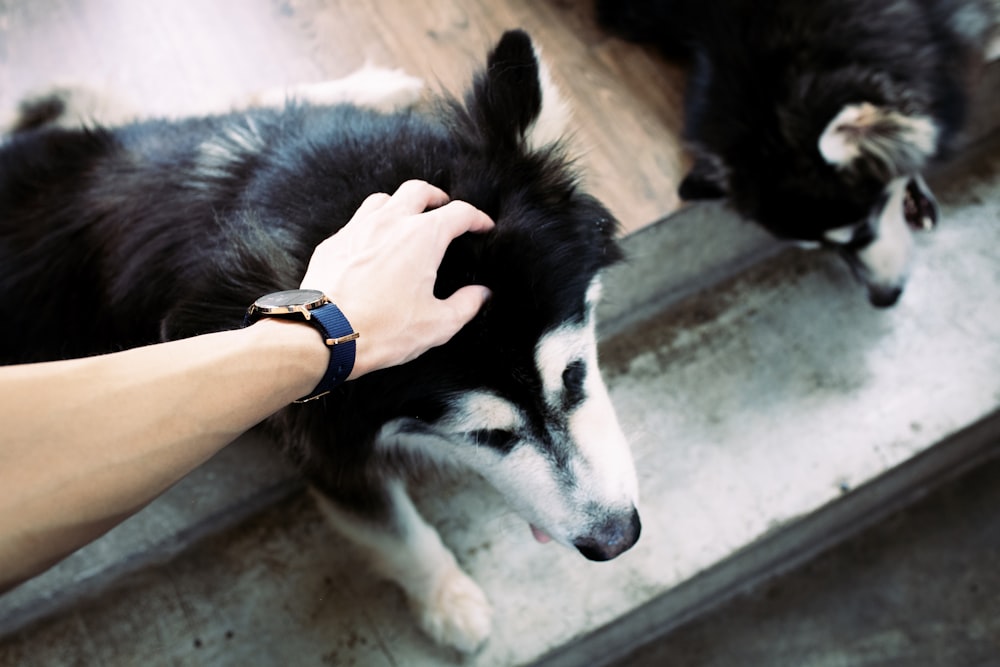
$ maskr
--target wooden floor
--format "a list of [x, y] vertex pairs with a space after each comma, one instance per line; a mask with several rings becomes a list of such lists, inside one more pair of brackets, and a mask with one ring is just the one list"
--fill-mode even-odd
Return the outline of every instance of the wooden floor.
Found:
[[595, 25], [591, 0], [346, 0], [0, 0], [0, 108], [9, 109], [25, 92], [59, 82], [85, 83], [124, 93], [147, 113], [176, 113], [203, 108], [201, 100], [244, 94], [272, 87], [340, 77], [367, 63], [400, 68], [425, 79], [432, 88], [460, 92], [504, 29], [525, 27], [540, 46], [555, 80], [575, 110], [575, 143], [588, 188], [608, 205], [629, 231], [655, 220], [677, 208], [676, 183], [687, 158], [678, 143], [682, 73], [639, 48], [608, 36]]

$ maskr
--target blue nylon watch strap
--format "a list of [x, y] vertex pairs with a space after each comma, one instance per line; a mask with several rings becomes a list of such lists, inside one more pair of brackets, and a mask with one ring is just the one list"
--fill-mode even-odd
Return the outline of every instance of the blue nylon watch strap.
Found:
[[317, 387], [307, 396], [297, 400], [296, 402], [305, 402], [321, 397], [345, 381], [353, 370], [356, 350], [355, 340], [358, 336], [346, 318], [337, 306], [331, 302], [309, 311], [311, 320], [324, 338], [325, 344], [330, 347], [330, 359], [326, 372]]

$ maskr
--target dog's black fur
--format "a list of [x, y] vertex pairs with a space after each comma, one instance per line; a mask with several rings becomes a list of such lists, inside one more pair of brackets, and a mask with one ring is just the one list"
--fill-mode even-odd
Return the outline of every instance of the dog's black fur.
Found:
[[[527, 153], [518, 138], [539, 111], [540, 93], [532, 84], [534, 57], [530, 42], [513, 32], [491, 56], [491, 68], [479, 76], [464, 105], [451, 101], [435, 116], [406, 112], [387, 114], [347, 105], [322, 109], [306, 105], [171, 122], [148, 121], [117, 128], [44, 129], [14, 134], [0, 152], [0, 308], [9, 315], [0, 331], [0, 364], [84, 356], [240, 326], [247, 305], [262, 293], [297, 287], [313, 247], [344, 224], [369, 193], [391, 192], [407, 179], [424, 179], [483, 210], [497, 222], [497, 230], [482, 239], [469, 235], [453, 243], [440, 270], [436, 292], [443, 297], [465, 284], [484, 283], [495, 293], [487, 309], [452, 342], [414, 362], [401, 379], [392, 370], [353, 382], [321, 406], [296, 412], [378, 413], [365, 420], [329, 418], [327, 423], [366, 430], [397, 413], [433, 415], [437, 396], [489, 378], [507, 387], [527, 380], [518, 372], [543, 328], [559, 321], [583, 319], [582, 295], [596, 272], [620, 259], [615, 219], [600, 203], [580, 190], [557, 146]], [[214, 171], [198, 167], [200, 145], [213, 138], [227, 145], [233, 158]], [[225, 134], [233, 127], [256, 132], [261, 146], [246, 150]], [[367, 437], [345, 437], [325, 427], [329, 439], [363, 444]]]
[[[968, 89], [989, 30], [991, 12], [985, 0], [721, 0], [597, 0], [598, 16], [604, 25], [630, 39], [655, 45], [667, 56], [690, 64], [685, 99], [685, 136], [696, 154], [695, 166], [678, 188], [683, 199], [727, 198], [738, 212], [783, 238], [825, 242], [824, 232], [867, 220], [879, 206], [891, 179], [918, 174], [929, 161], [945, 153], [966, 119], [969, 104]], [[831, 164], [819, 151], [820, 136], [842, 108], [867, 102], [886, 114], [871, 125], [855, 128], [863, 157], [848, 164]], [[917, 147], [910, 142], [889, 112], [929, 119], [937, 135], [931, 147]], [[877, 155], [866, 153], [865, 140], [877, 141], [885, 149]], [[933, 217], [932, 200], [911, 217]]]
[[[542, 399], [535, 352], [541, 334], [568, 323], [582, 326], [590, 315], [587, 292], [598, 272], [620, 259], [616, 220], [602, 204], [581, 190], [559, 143], [532, 148], [524, 137], [542, 110], [543, 92], [532, 42], [522, 31], [505, 33], [463, 102], [447, 98], [430, 114], [407, 110], [387, 114], [346, 105], [327, 108], [295, 103], [281, 110], [259, 109], [172, 122], [152, 120], [110, 128], [60, 129], [45, 125], [14, 132], [0, 150], [0, 311], [5, 313], [0, 333], [0, 364], [85, 356], [241, 326], [246, 307], [264, 293], [297, 287], [313, 248], [345, 223], [369, 193], [392, 192], [408, 179], [424, 179], [485, 212], [497, 222], [494, 232], [457, 238], [445, 255], [435, 290], [441, 298], [470, 283], [487, 284], [494, 294], [486, 308], [450, 342], [401, 367], [371, 373], [314, 402], [284, 409], [267, 424], [315, 487], [360, 518], [392, 522], [393, 503], [384, 479], [414, 451], [376, 450], [375, 435], [384, 424], [404, 417], [407, 431], [419, 437], [466, 391], [487, 391], [518, 407], [547, 457], [557, 462], [566, 458], [547, 431], [556, 417]], [[612, 528], [613, 550], [578, 546], [589, 558], [612, 558], [635, 542], [640, 526], [633, 507]], [[518, 443], [512, 433], [472, 433], [473, 446], [494, 447], [501, 455]], [[466, 649], [481, 637], [445, 638]], [[575, 373], [573, 389], [579, 394], [584, 381]]]

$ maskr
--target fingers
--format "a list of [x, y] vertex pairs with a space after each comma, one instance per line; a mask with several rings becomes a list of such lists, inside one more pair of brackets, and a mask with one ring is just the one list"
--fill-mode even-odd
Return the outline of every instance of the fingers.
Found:
[[449, 197], [444, 191], [424, 181], [410, 180], [401, 184], [393, 194], [388, 204], [398, 208], [401, 214], [418, 214], [430, 209], [436, 209], [448, 203]]
[[485, 232], [491, 230], [494, 226], [493, 220], [484, 213], [470, 204], [463, 201], [453, 201], [437, 209], [425, 214], [428, 218], [433, 218], [435, 223], [443, 226], [449, 239], [453, 239], [467, 232]]
[[387, 193], [375, 193], [368, 196], [362, 203], [354, 214], [355, 218], [370, 214], [381, 208], [391, 198]]
[[409, 180], [400, 185], [392, 196], [382, 193], [376, 193], [368, 196], [357, 210], [354, 217], [360, 217], [390, 205], [402, 215], [418, 215], [425, 212], [432, 214], [436, 222], [445, 226], [449, 238], [453, 239], [467, 232], [485, 232], [493, 228], [494, 223], [487, 215], [466, 202], [458, 201], [452, 202], [444, 191], [424, 181], [416, 180]]
[[369, 195], [356, 210], [353, 218], [359, 218], [373, 213], [387, 206], [393, 206], [393, 213], [401, 216], [419, 214], [429, 209], [435, 209], [441, 207], [449, 201], [448, 195], [440, 189], [424, 181], [412, 180], [403, 182], [392, 195], [381, 192]]
[[483, 285], [469, 285], [461, 288], [440, 303], [449, 309], [453, 317], [452, 322], [452, 330], [445, 332], [447, 336], [444, 340], [448, 340], [466, 324], [473, 319], [491, 296], [491, 291]]

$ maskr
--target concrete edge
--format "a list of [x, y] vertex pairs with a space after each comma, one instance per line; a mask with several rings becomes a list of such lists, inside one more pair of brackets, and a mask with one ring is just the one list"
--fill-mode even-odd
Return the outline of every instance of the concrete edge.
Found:
[[129, 575], [166, 563], [204, 539], [237, 525], [244, 520], [284, 499], [303, 486], [294, 479], [289, 479], [260, 489], [252, 496], [222, 508], [216, 513], [204, 520], [187, 526], [175, 533], [168, 535], [148, 549], [129, 553], [119, 560], [68, 587], [46, 596], [39, 596], [23, 606], [15, 607], [0, 617], [0, 638], [11, 635], [35, 622], [54, 615], [88, 599], [93, 599], [110, 590]]
[[685, 623], [723, 605], [741, 593], [793, 570], [907, 506], [965, 472], [1000, 455], [1000, 413], [1000, 409], [954, 434], [908, 461], [814, 512], [780, 528], [738, 551], [730, 557], [592, 633], [560, 648], [532, 663], [532, 667], [599, 667], [627, 657], [631, 651], [664, 636]]
[[624, 263], [608, 270], [603, 278], [603, 297], [597, 312], [598, 332], [600, 339], [608, 339], [638, 323], [647, 319], [689, 296], [709, 288], [780, 252], [785, 246], [771, 237], [758, 226], [742, 220], [721, 202], [703, 202], [689, 205], [666, 217], [625, 237], [621, 242], [626, 256]]
[[[49, 570], [0, 596], [0, 638], [11, 635], [35, 622], [63, 611], [82, 601], [99, 596], [130, 575], [168, 562], [204, 539], [234, 526], [303, 488], [302, 480], [284, 464], [275, 449], [269, 451], [256, 436], [250, 435], [238, 439], [217, 456], [204, 464], [138, 514], [92, 544], [83, 548]], [[195, 517], [177, 509], [198, 501], [190, 489], [203, 485], [212, 489], [211, 498], [199, 502], [202, 506]], [[130, 530], [145, 522], [152, 526], [151, 530]], [[233, 458], [239, 458], [239, 470], [233, 467]], [[115, 554], [113, 559], [103, 558], [108, 551]]]

